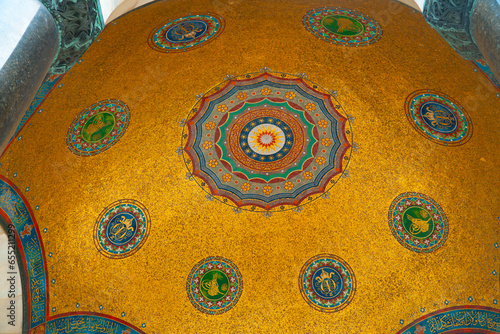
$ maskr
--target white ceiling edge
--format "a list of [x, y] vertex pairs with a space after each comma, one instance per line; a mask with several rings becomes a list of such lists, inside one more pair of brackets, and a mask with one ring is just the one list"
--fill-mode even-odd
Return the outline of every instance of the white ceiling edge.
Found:
[[0, 49], [0, 67], [1, 69], [12, 53], [24, 34], [35, 15], [42, 6], [38, 1], [22, 1], [0, 0], [0, 5], [2, 9], [0, 12], [0, 43], [2, 46]]
[[105, 22], [111, 14], [120, 3], [121, 2], [123, 2], [123, 0], [99, 0], [100, 4], [101, 10], [102, 15]]
[[418, 6], [421, 12], [423, 12], [423, 11], [425, 0], [414, 0]]
[[[151, 2], [156, 0], [100, 0], [101, 8], [104, 20], [106, 24], [134, 9]], [[397, 0], [413, 8], [422, 12], [425, 0]]]
[[104, 20], [107, 24], [117, 18], [133, 10], [134, 9], [156, 0], [100, 0], [102, 4], [102, 2], [118, 2], [113, 8], [109, 15], [104, 17], [104, 12], [103, 14]]
[[407, 5], [421, 12], [423, 11], [423, 7], [425, 2], [425, 0], [395, 0], [397, 1]]

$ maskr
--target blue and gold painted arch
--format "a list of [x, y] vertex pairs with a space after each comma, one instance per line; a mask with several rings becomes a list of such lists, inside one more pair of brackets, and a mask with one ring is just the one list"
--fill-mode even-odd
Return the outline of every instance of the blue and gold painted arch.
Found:
[[42, 328], [46, 330], [39, 333], [52, 334], [59, 334], [63, 333], [68, 334], [77, 334], [81, 333], [98, 334], [144, 334], [144, 332], [134, 326], [109, 315], [87, 312], [75, 312], [60, 315], [49, 320]]
[[399, 334], [455, 334], [464, 333], [487, 334], [500, 333], [500, 310], [488, 307], [472, 305], [463, 305], [444, 309], [433, 312], [418, 319], [396, 333]]
[[23, 300], [23, 304], [26, 311], [24, 330], [31, 334], [81, 333], [98, 334], [144, 334], [141, 330], [123, 321], [108, 315], [84, 312], [69, 313], [50, 317], [48, 313], [49, 303], [49, 293], [47, 281], [47, 262], [39, 228], [32, 210], [26, 198], [15, 184], [4, 176], [0, 174], [0, 214], [9, 225], [9, 229], [15, 231], [16, 245], [20, 255], [19, 262], [19, 270], [23, 272], [23, 280], [26, 290]]
[[24, 299], [24, 303], [27, 314], [26, 320], [28, 324], [28, 328], [33, 328], [45, 322], [47, 318], [48, 300], [47, 271], [44, 249], [41, 240], [40, 232], [33, 213], [26, 199], [18, 188], [9, 180], [0, 174], [0, 215], [6, 220], [9, 225], [13, 226], [16, 233], [16, 246], [21, 257], [18, 261], [20, 265], [20, 270], [24, 271], [25, 282], [26, 286], [26, 295]]

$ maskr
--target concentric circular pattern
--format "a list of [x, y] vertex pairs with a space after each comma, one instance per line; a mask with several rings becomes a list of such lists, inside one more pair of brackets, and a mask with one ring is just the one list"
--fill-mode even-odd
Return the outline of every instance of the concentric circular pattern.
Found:
[[242, 277], [237, 267], [230, 261], [221, 257], [208, 257], [195, 265], [189, 275], [187, 281], [187, 290], [188, 296], [192, 304], [199, 310], [208, 314], [221, 314], [231, 309], [238, 301], [241, 295], [243, 288]]
[[155, 50], [163, 52], [183, 52], [204, 45], [212, 40], [222, 33], [225, 25], [224, 20], [218, 15], [209, 13], [205, 15], [192, 15], [171, 20], [151, 32], [147, 43]]
[[351, 303], [354, 297], [356, 289], [356, 282], [353, 270], [350, 267], [344, 260], [334, 255], [326, 254], [321, 254], [310, 259], [305, 263], [300, 272], [299, 279], [299, 288], [304, 299], [312, 307], [323, 312], [335, 312], [341, 310]]
[[415, 129], [425, 137], [437, 143], [448, 146], [457, 146], [465, 143], [472, 137], [472, 123], [468, 115], [462, 106], [445, 95], [436, 91], [426, 90], [420, 90], [409, 95], [405, 104], [405, 110], [407, 118]]
[[146, 240], [149, 234], [151, 222], [149, 214], [144, 205], [134, 200], [124, 199], [115, 202], [103, 210], [97, 219], [94, 229], [94, 243], [101, 254], [111, 258], [122, 258], [127, 257], [139, 250]]
[[392, 202], [389, 211], [389, 226], [393, 234], [400, 243], [406, 248], [419, 253], [427, 253], [435, 251], [443, 245], [447, 238], [448, 234], [448, 221], [441, 207], [433, 200], [424, 194], [407, 192], [400, 195]]
[[73, 122], [68, 131], [67, 138], [67, 144], [69, 148], [74, 154], [82, 156], [88, 156], [97, 154], [106, 150], [116, 143], [123, 135], [129, 123], [130, 117], [129, 109], [124, 102], [116, 100], [103, 100], [87, 108], [81, 113], [77, 117]]
[[334, 177], [340, 177], [343, 170], [343, 163], [348, 161], [346, 154], [350, 147], [345, 131], [347, 119], [340, 114], [332, 102], [330, 95], [310, 86], [302, 78], [292, 77], [287, 79], [285, 73], [279, 77], [267, 73], [229, 80], [222, 89], [218, 87], [201, 99], [194, 115], [186, 124], [189, 134], [185, 146], [185, 151], [189, 157], [186, 162], [191, 174], [202, 180], [202, 186], [207, 183], [211, 196], [221, 196], [224, 203], [229, 199], [238, 207], [251, 206], [251, 211], [258, 207], [268, 210], [278, 206], [283, 210], [284, 205], [297, 206], [306, 198], [312, 200], [312, 195], [325, 193], [329, 183], [335, 183]]
[[303, 17], [303, 23], [307, 30], [317, 37], [326, 41], [340, 45], [347, 46], [363, 46], [371, 44], [379, 40], [382, 35], [382, 30], [377, 22], [363, 14], [354, 10], [335, 7], [325, 7], [311, 10]]

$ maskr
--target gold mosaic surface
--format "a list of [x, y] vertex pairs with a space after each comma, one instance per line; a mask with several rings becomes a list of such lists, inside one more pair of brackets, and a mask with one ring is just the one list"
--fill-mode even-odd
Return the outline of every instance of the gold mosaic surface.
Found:
[[[391, 333], [423, 315], [446, 307], [469, 304], [496, 307], [492, 300], [499, 299], [498, 260], [500, 201], [500, 126], [498, 120], [500, 104], [492, 86], [465, 61], [427, 24], [421, 14], [393, 1], [207, 1], [161, 1], [132, 12], [109, 25], [90, 48], [41, 105], [43, 112], [37, 113], [21, 131], [22, 139], [14, 142], [0, 159], [0, 172], [22, 188], [29, 186], [29, 205], [41, 207], [35, 212], [42, 234], [45, 251], [54, 253], [47, 261], [48, 280], [57, 279], [49, 288], [49, 316], [82, 310], [112, 315], [152, 333], [207, 332], [238, 333]], [[338, 99], [347, 113], [353, 115], [354, 142], [361, 148], [353, 153], [349, 168], [350, 177], [340, 179], [328, 198], [306, 205], [301, 213], [291, 212], [276, 213], [270, 218], [251, 212], [234, 213], [230, 207], [207, 199], [199, 187], [185, 178], [186, 169], [177, 153], [182, 129], [177, 122], [186, 116], [200, 94], [222, 81], [226, 75], [254, 72], [266, 66], [276, 71], [307, 74], [309, 80], [338, 91]], [[392, 235], [387, 222], [388, 207], [397, 195], [410, 191], [423, 193], [434, 199], [448, 215], [449, 236], [443, 247], [431, 254], [419, 254], [403, 248]], [[473, 138], [463, 146], [445, 148], [423, 137], [411, 127], [404, 113], [404, 101], [411, 92], [427, 88], [444, 92], [463, 105], [474, 122]], [[347, 262], [356, 274], [357, 292], [351, 305], [338, 312], [326, 315], [306, 305], [297, 286], [300, 268], [311, 256], [324, 253], [336, 254]], [[123, 198], [137, 199], [149, 209], [152, 223], [149, 239], [132, 257], [116, 260], [99, 255], [92, 238], [95, 220], [106, 205]], [[132, 118], [124, 136], [111, 149], [91, 157], [76, 156], [66, 147], [66, 134], [75, 117], [88, 106], [103, 99], [120, 99], [128, 104]], [[194, 265], [207, 256], [221, 256], [231, 260], [240, 269], [245, 287], [236, 307], [221, 315], [206, 315], [193, 307], [186, 294], [186, 278]], [[331, 5], [355, 9], [378, 21], [383, 30], [383, 37], [373, 45], [357, 48], [336, 46], [316, 38], [303, 27], [302, 16], [311, 9]], [[172, 18], [211, 11], [225, 18], [226, 28], [221, 35], [203, 47], [183, 53], [162, 54], [151, 49], [146, 42], [151, 29]]]

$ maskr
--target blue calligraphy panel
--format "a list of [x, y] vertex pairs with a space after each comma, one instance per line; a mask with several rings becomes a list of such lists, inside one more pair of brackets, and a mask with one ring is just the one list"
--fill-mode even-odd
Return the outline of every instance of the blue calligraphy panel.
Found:
[[11, 185], [4, 177], [0, 176], [0, 209], [6, 213], [14, 226], [21, 242], [24, 251], [26, 264], [27, 268], [30, 297], [28, 301], [30, 316], [30, 327], [33, 328], [45, 322], [46, 318], [47, 297], [46, 282], [46, 275], [43, 255], [34, 217], [31, 216], [28, 206], [23, 199], [15, 186]]
[[71, 315], [51, 320], [47, 322], [45, 334], [78, 334], [82, 333], [91, 334], [141, 334], [143, 333], [127, 325], [112, 319], [96, 315]]
[[461, 307], [456, 307], [439, 311], [426, 316], [416, 321], [408, 326], [404, 329], [398, 332], [398, 334], [439, 334], [454, 330], [485, 330], [494, 333], [500, 332], [500, 310], [485, 307], [475, 306], [468, 307], [465, 306]]

